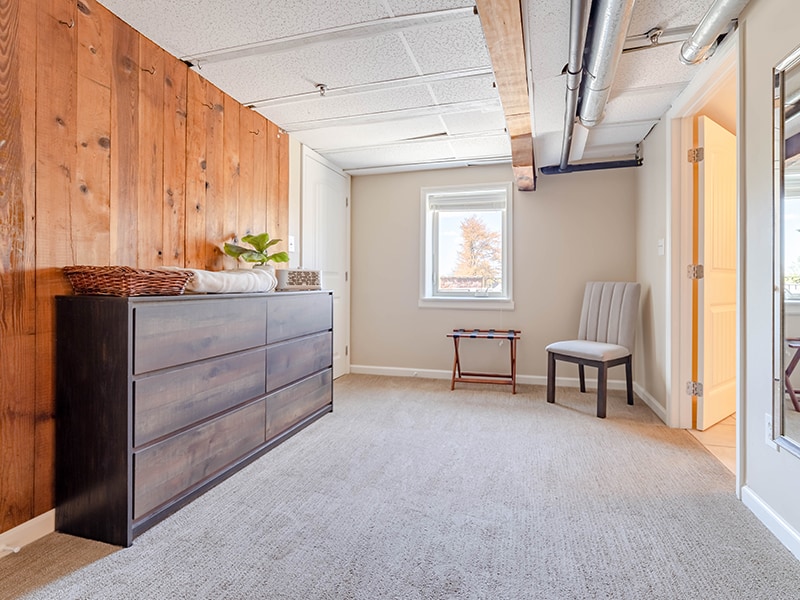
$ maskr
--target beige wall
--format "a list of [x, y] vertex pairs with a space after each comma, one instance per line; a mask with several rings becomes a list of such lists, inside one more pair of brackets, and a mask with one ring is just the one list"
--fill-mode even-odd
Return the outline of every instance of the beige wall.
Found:
[[772, 246], [771, 241], [772, 221], [772, 67], [800, 44], [800, 33], [794, 20], [785, 17], [796, 13], [796, 2], [792, 0], [751, 0], [741, 21], [742, 69], [741, 93], [744, 114], [740, 142], [744, 150], [743, 200], [745, 227], [745, 248], [744, 269], [745, 285], [743, 366], [745, 374], [744, 385], [744, 417], [744, 483], [743, 498], [757, 513], [767, 507], [797, 533], [800, 528], [800, 460], [785, 451], [772, 449], [765, 442], [764, 414], [772, 411]]
[[[637, 280], [642, 284], [641, 321], [637, 333], [637, 343], [634, 359], [634, 379], [642, 390], [666, 412], [667, 402], [667, 370], [666, 361], [668, 340], [667, 336], [666, 314], [668, 301], [667, 270], [668, 233], [667, 228], [668, 201], [667, 192], [667, 150], [666, 127], [662, 120], [651, 132], [643, 143], [643, 166], [637, 170], [636, 228]], [[664, 245], [663, 255], [659, 253], [659, 241]]]
[[[538, 191], [514, 194], [514, 311], [452, 310], [418, 307], [420, 256], [420, 187], [506, 181], [513, 179], [510, 167], [506, 165], [355, 177], [352, 181], [352, 255], [351, 356], [354, 371], [366, 367], [374, 371], [392, 372], [392, 368], [411, 371], [436, 370], [447, 373], [452, 367], [452, 343], [445, 334], [456, 327], [517, 328], [523, 332], [519, 347], [518, 374], [543, 378], [546, 372], [546, 345], [555, 340], [572, 338], [576, 334], [584, 283], [589, 280], [633, 280], [636, 275], [635, 203], [636, 177], [634, 168], [538, 177]], [[486, 342], [473, 342], [465, 352], [472, 368], [489, 364], [507, 368], [507, 350]], [[575, 377], [577, 373], [571, 365], [559, 365], [559, 376]], [[611, 379], [624, 379], [624, 371], [612, 372]]]

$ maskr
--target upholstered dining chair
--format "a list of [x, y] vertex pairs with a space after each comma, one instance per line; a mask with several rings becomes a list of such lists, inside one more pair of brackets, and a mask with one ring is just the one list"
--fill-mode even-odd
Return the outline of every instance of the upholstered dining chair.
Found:
[[556, 360], [578, 364], [581, 392], [586, 392], [585, 377], [585, 366], [598, 368], [597, 387], [597, 417], [606, 418], [607, 372], [610, 367], [624, 364], [626, 372], [627, 404], [633, 405], [632, 372], [632, 357], [640, 294], [640, 284], [627, 282], [588, 282], [585, 289], [579, 329], [577, 339], [552, 343], [546, 347], [548, 355], [547, 384], [547, 403], [555, 403]]

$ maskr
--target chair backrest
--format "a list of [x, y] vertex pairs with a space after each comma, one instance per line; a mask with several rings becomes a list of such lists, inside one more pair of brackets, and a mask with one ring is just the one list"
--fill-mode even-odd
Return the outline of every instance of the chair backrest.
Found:
[[638, 319], [638, 313], [640, 293], [640, 284], [628, 282], [587, 282], [585, 290], [578, 339], [616, 344], [624, 347], [633, 352], [636, 323]]

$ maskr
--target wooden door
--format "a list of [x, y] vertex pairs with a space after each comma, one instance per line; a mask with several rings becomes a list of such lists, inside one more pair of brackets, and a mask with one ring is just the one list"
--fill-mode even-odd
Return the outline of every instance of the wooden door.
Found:
[[736, 411], [736, 266], [737, 257], [736, 238], [736, 136], [707, 117], [699, 116], [696, 120], [697, 143], [703, 150], [703, 159], [696, 163], [695, 175], [696, 225], [695, 248], [696, 262], [704, 267], [703, 278], [696, 281], [693, 293], [695, 313], [693, 370], [703, 384], [703, 391], [696, 402], [696, 429], [705, 430]]

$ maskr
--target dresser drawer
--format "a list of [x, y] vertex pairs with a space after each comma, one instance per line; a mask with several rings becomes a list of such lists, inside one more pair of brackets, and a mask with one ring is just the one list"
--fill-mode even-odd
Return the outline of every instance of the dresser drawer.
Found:
[[267, 347], [267, 392], [273, 391], [325, 368], [331, 366], [332, 332], [325, 332], [274, 345]]
[[269, 343], [275, 342], [330, 329], [332, 328], [332, 307], [330, 294], [298, 294], [283, 295], [277, 294], [269, 298], [268, 309], [267, 338]]
[[195, 300], [155, 303], [142, 303], [134, 306], [134, 325], [133, 372], [138, 374], [259, 346], [266, 344], [266, 298], [242, 298], [234, 300], [208, 300], [200, 298]]
[[331, 386], [332, 376], [331, 370], [329, 369], [321, 373], [316, 374], [268, 396], [267, 400], [266, 423], [266, 439], [268, 440], [279, 434], [315, 411], [332, 402], [332, 390]]
[[266, 376], [265, 371], [266, 351], [262, 349], [222, 357], [184, 367], [180, 367], [135, 381], [133, 385], [134, 397], [134, 446], [140, 446], [162, 436], [207, 418], [246, 401], [266, 394]]
[[209, 478], [234, 461], [265, 442], [265, 404], [263, 400], [161, 442], [142, 451], [134, 453], [134, 493], [133, 518], [138, 519], [165, 502], [180, 495], [192, 486]]

